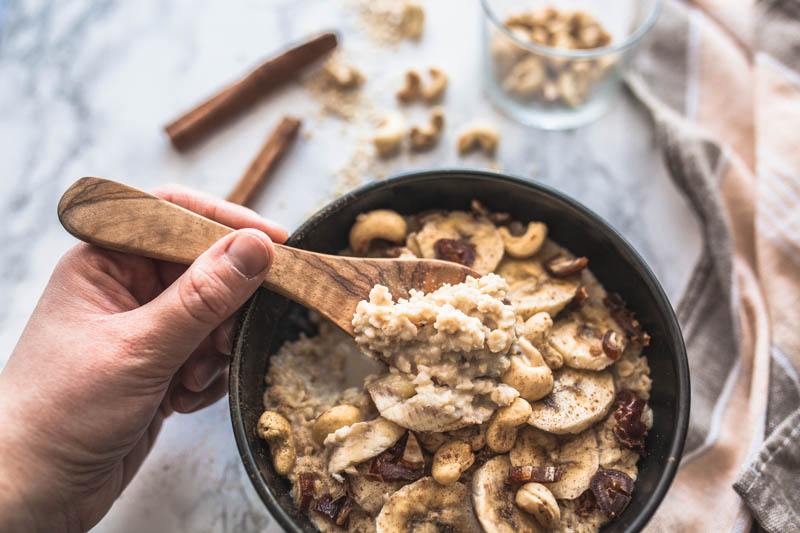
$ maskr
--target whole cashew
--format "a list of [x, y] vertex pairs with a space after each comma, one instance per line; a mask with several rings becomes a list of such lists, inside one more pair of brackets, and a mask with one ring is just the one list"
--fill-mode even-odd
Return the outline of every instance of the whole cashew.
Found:
[[521, 397], [530, 402], [541, 399], [552, 391], [554, 381], [552, 371], [545, 363], [539, 351], [524, 337], [519, 337], [518, 342], [523, 356], [515, 355], [510, 357], [510, 366], [502, 377], [502, 382], [514, 388], [519, 392]]
[[443, 132], [445, 119], [444, 112], [439, 106], [431, 111], [430, 120], [430, 125], [426, 128], [422, 128], [415, 126], [410, 129], [410, 140], [411, 148], [415, 150], [424, 150], [432, 148], [439, 140]]
[[552, 327], [553, 325], [553, 321], [549, 313], [543, 311], [533, 315], [526, 321], [522, 327], [521, 335], [533, 344], [539, 343], [543, 342], [545, 336]]
[[286, 475], [293, 469], [296, 459], [296, 452], [294, 439], [290, 423], [281, 414], [271, 411], [265, 411], [259, 419], [257, 426], [257, 433], [262, 439], [266, 440], [269, 446], [275, 471], [280, 475]]
[[406, 132], [403, 116], [396, 112], [389, 112], [383, 119], [373, 137], [373, 143], [379, 156], [384, 157], [388, 157], [398, 152], [402, 144], [403, 138]]
[[493, 126], [487, 124], [475, 123], [466, 128], [460, 135], [458, 139], [458, 150], [462, 155], [479, 147], [486, 155], [492, 155], [497, 149], [499, 138], [499, 134]]
[[393, 210], [379, 209], [358, 215], [355, 223], [350, 230], [349, 241], [351, 250], [357, 255], [364, 255], [369, 248], [370, 243], [373, 239], [380, 238], [393, 242], [401, 242], [405, 239], [407, 228], [406, 220]]
[[451, 440], [439, 447], [434, 455], [431, 473], [432, 477], [439, 483], [443, 485], [450, 485], [456, 482], [460, 478], [461, 474], [469, 468], [474, 462], [475, 457], [468, 443], [462, 440]]
[[435, 67], [430, 67], [428, 70], [431, 80], [429, 84], [422, 89], [421, 95], [423, 100], [428, 103], [433, 103], [439, 100], [446, 90], [448, 79], [447, 75], [440, 69]]
[[335, 406], [321, 414], [314, 422], [312, 426], [312, 438], [315, 443], [322, 446], [327, 435], [334, 432], [338, 429], [362, 421], [362, 415], [359, 409], [355, 406], [343, 404]]
[[511, 405], [498, 409], [489, 425], [486, 435], [486, 444], [493, 451], [499, 453], [504, 453], [510, 451], [516, 441], [517, 431], [518, 427], [526, 423], [531, 414], [532, 409], [529, 403], [523, 398], [517, 398]]
[[422, 91], [421, 86], [422, 86], [420, 74], [415, 70], [408, 70], [405, 75], [405, 86], [401, 89], [397, 91], [396, 96], [401, 102], [408, 103], [418, 99]]
[[351, 89], [360, 85], [363, 81], [363, 75], [353, 66], [335, 61], [329, 61], [324, 66], [324, 71], [332, 82], [340, 89]]
[[499, 228], [499, 232], [503, 241], [506, 253], [515, 258], [527, 258], [539, 251], [545, 240], [547, 233], [547, 227], [544, 223], [538, 222], [530, 222], [524, 234], [519, 236], [512, 235], [508, 228], [503, 226]]
[[549, 529], [553, 528], [560, 520], [560, 509], [555, 498], [549, 489], [541, 484], [532, 482], [524, 485], [518, 489], [515, 497], [515, 501], [518, 507], [524, 511], [534, 516], [543, 527]]

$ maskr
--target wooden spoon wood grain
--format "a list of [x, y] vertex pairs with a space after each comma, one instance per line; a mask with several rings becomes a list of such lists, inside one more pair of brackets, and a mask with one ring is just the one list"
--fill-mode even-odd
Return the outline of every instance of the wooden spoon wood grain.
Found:
[[[78, 180], [63, 194], [58, 206], [59, 220], [65, 229], [80, 240], [107, 249], [188, 265], [219, 239], [234, 230], [150, 194], [116, 182], [100, 178], [86, 177]], [[372, 287], [377, 284], [387, 286], [395, 298], [406, 297], [411, 287], [428, 293], [446, 283], [454, 284], [463, 281], [467, 275], [478, 276], [472, 269], [458, 264], [439, 260], [356, 258], [322, 254], [275, 244], [275, 253], [271, 267], [263, 283], [265, 287], [320, 313], [353, 336], [352, 320], [358, 301], [367, 298]]]

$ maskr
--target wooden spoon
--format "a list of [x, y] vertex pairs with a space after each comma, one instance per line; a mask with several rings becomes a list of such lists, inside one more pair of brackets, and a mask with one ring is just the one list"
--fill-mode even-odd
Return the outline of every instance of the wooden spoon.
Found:
[[[107, 249], [188, 265], [219, 239], [234, 230], [223, 225], [145, 192], [106, 179], [86, 177], [78, 180], [63, 194], [58, 206], [59, 220], [65, 229], [80, 240]], [[358, 302], [367, 298], [372, 287], [377, 284], [387, 286], [395, 298], [406, 297], [411, 287], [428, 293], [446, 283], [461, 283], [468, 275], [479, 276], [466, 266], [439, 260], [355, 258], [322, 254], [275, 244], [273, 263], [262, 285], [321, 314], [353, 336], [352, 319]]]

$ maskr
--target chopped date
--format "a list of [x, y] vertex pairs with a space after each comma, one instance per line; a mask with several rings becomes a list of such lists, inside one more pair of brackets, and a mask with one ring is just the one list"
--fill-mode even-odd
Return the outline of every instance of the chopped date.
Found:
[[619, 516], [629, 504], [634, 487], [634, 481], [626, 474], [618, 470], [600, 468], [593, 476], [590, 481], [590, 488], [596, 500], [598, 508], [606, 514], [609, 518], [613, 519]]
[[597, 501], [591, 489], [587, 489], [578, 497], [577, 502], [576, 513], [580, 516], [584, 518], [588, 517], [597, 510]]
[[337, 526], [345, 526], [347, 522], [348, 517], [353, 505], [350, 495], [347, 493], [335, 500], [331, 496], [327, 494], [317, 499], [313, 506], [313, 510], [333, 521]]
[[314, 491], [315, 475], [310, 472], [304, 472], [299, 474], [298, 478], [300, 490], [300, 508], [304, 511], [308, 509], [308, 507], [312, 500], [314, 495]]
[[570, 303], [571, 306], [580, 307], [588, 298], [588, 293], [584, 286], [580, 286], [577, 290]]
[[507, 485], [517, 485], [530, 482], [545, 483], [551, 483], [559, 481], [562, 477], [563, 473], [563, 467], [559, 465], [553, 466], [535, 466], [527, 465], [525, 466], [516, 466], [509, 469], [508, 477], [506, 481]]
[[625, 302], [618, 293], [608, 293], [604, 299], [604, 303], [609, 310], [612, 317], [619, 325], [630, 339], [641, 344], [643, 346], [648, 346], [651, 339], [649, 335], [643, 328], [640, 322], [635, 318], [635, 314], [628, 309]]
[[563, 256], [559, 256], [552, 259], [545, 264], [546, 270], [553, 276], [559, 278], [567, 277], [579, 273], [588, 266], [588, 258], [585, 257], [571, 258]]
[[473, 265], [477, 255], [475, 245], [465, 240], [444, 239], [440, 239], [434, 244], [435, 258], [458, 263], [468, 267]]
[[642, 415], [646, 406], [646, 402], [642, 399], [637, 397], [631, 390], [623, 390], [618, 393], [615, 399], [615, 409], [612, 415], [616, 421], [613, 431], [618, 441], [628, 448], [639, 453], [644, 453], [644, 436], [647, 430], [646, 424], [642, 420]]
[[[406, 455], [407, 448], [419, 447], [417, 439], [408, 431], [398, 442], [374, 458], [370, 466], [368, 475], [371, 479], [379, 481], [414, 481], [422, 477], [424, 473], [424, 459], [420, 448], [416, 451], [410, 450], [408, 455]], [[418, 456], [422, 461], [414, 461]], [[411, 447], [407, 445], [412, 438]]]

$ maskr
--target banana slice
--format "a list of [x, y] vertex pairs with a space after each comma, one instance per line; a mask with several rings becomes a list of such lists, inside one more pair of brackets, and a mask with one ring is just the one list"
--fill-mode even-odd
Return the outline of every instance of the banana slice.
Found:
[[389, 496], [408, 482], [398, 481], [383, 481], [370, 479], [367, 475], [370, 467], [370, 463], [363, 463], [357, 466], [357, 475], [352, 475], [348, 476], [348, 483], [351, 495], [356, 503], [369, 514], [374, 517], [378, 515]]
[[468, 492], [466, 486], [458, 482], [446, 487], [438, 484], [430, 477], [425, 477], [400, 489], [389, 497], [376, 520], [376, 533], [406, 533], [412, 531], [449, 531], [461, 533], [482, 533], [469, 503]]
[[556, 434], [576, 434], [588, 428], [606, 415], [614, 400], [615, 390], [612, 374], [607, 370], [599, 372], [571, 369], [566, 367], [554, 372], [553, 390], [548, 396], [532, 404], [532, 413], [528, 423], [536, 428]]
[[371, 421], [356, 423], [350, 426], [343, 427], [328, 435], [324, 442], [328, 452], [328, 471], [337, 481], [342, 481], [341, 472], [356, 474], [355, 464], [356, 465], [374, 457], [390, 447], [404, 435], [406, 430], [394, 423], [381, 417]]
[[367, 385], [367, 390], [382, 417], [410, 430], [426, 432], [439, 432], [455, 430], [474, 424], [480, 424], [488, 420], [494, 412], [495, 406], [470, 393], [462, 392], [447, 387], [435, 386], [426, 387], [423, 392], [417, 393], [412, 382], [399, 374], [390, 374], [375, 380]]
[[510, 259], [506, 256], [500, 263], [494, 272], [503, 277], [510, 284], [519, 281], [526, 280], [532, 278], [538, 278], [546, 274], [543, 264], [539, 261], [534, 259]]
[[475, 512], [485, 532], [490, 533], [512, 533], [519, 532], [538, 533], [544, 531], [532, 516], [520, 510], [516, 505], [514, 500], [515, 494], [512, 488], [505, 484], [511, 464], [507, 455], [500, 455], [491, 459], [475, 471], [472, 482], [472, 499]]
[[571, 302], [580, 285], [578, 280], [569, 278], [563, 279], [555, 279], [545, 276], [518, 281], [510, 284], [508, 298], [517, 313], [525, 320], [537, 313], [546, 312], [552, 317], [556, 316], [565, 306]]
[[604, 345], [604, 338], [609, 331], [613, 332], [614, 346], [617, 351], [616, 359], [621, 355], [627, 344], [627, 338], [605, 308], [595, 304], [587, 303], [579, 311], [566, 318], [556, 322], [550, 332], [547, 342], [549, 346], [563, 356], [564, 364], [572, 368], [596, 370], [601, 370], [612, 364], [616, 360], [610, 358]]
[[512, 466], [562, 466], [563, 472], [560, 481], [545, 484], [557, 499], [575, 499], [588, 489], [591, 478], [598, 469], [600, 451], [593, 427], [577, 435], [559, 438], [553, 435], [531, 427], [520, 429], [514, 446], [508, 455]]
[[446, 215], [439, 214], [428, 217], [424, 225], [417, 233], [409, 235], [410, 242], [407, 246], [414, 251], [415, 246], [424, 258], [436, 258], [435, 243], [441, 239], [466, 240], [475, 246], [476, 256], [471, 268], [483, 275], [493, 272], [504, 255], [504, 246], [502, 238], [495, 225], [487, 219], [481, 218], [475, 218], [472, 214], [460, 211], [454, 211]]

